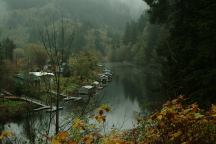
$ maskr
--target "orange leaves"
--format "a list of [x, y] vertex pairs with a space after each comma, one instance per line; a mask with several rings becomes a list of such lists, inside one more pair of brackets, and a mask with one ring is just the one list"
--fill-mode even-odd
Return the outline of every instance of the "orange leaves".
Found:
[[56, 136], [52, 138], [51, 143], [54, 144], [69, 144], [67, 143], [69, 139], [69, 133], [65, 131], [61, 132], [59, 132]]
[[69, 137], [69, 133], [65, 131], [63, 132], [61, 132], [57, 135], [58, 139], [63, 140], [64, 140]]
[[66, 143], [69, 144], [78, 144], [76, 141], [70, 140]]
[[[216, 105], [212, 105], [210, 112], [209, 111], [206, 115], [201, 109], [200, 111], [198, 104], [194, 103], [190, 105], [183, 104], [184, 98], [182, 97], [178, 97], [180, 98], [175, 99], [164, 104], [162, 109], [154, 114], [150, 117], [152, 121], [153, 120], [148, 129], [145, 129], [145, 133], [142, 134], [145, 135], [144, 142], [151, 143], [159, 143], [168, 142], [172, 143], [172, 142], [185, 144], [201, 142], [202, 141], [204, 137], [208, 137], [210, 135], [209, 134], [213, 136], [215, 141], [216, 139], [216, 130], [215, 132], [216, 126]], [[160, 139], [163, 139], [164, 141], [160, 141]], [[155, 137], [158, 136], [160, 137]]]
[[73, 128], [81, 130], [85, 130], [85, 125], [86, 125], [84, 121], [78, 118], [75, 118], [72, 125]]
[[196, 103], [194, 103], [191, 105], [190, 106], [193, 112], [197, 112], [201, 109], [198, 108], [198, 104]]
[[106, 137], [105, 137], [101, 140], [101, 144], [129, 144], [131, 143], [123, 140], [123, 138], [122, 140], [120, 136], [116, 135], [111, 135]]
[[88, 134], [90, 135], [86, 135], [82, 138], [82, 142], [86, 144], [93, 144], [94, 142], [94, 138], [93, 134]]
[[52, 138], [51, 144], [60, 144], [62, 143], [58, 140], [54, 138], [53, 140]]
[[66, 131], [61, 131], [63, 132], [59, 132], [56, 136], [51, 139], [51, 144], [78, 144], [78, 143], [70, 138], [70, 134]]

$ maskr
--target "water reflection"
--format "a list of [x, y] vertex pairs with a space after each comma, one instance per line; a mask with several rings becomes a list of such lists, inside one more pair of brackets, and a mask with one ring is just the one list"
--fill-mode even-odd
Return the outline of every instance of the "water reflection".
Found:
[[[158, 84], [154, 76], [153, 77], [150, 70], [150, 74], [145, 70], [136, 67], [131, 65], [114, 64], [108, 65], [114, 73], [113, 81], [105, 88], [93, 99], [83, 102], [78, 102], [74, 103], [70, 102], [64, 103], [64, 110], [60, 112], [61, 129], [64, 130], [69, 128], [72, 120], [75, 116], [80, 115], [86, 114], [93, 111], [97, 107], [101, 104], [105, 103], [111, 106], [112, 110], [107, 116], [107, 122], [106, 127], [110, 128], [114, 126], [120, 129], [127, 129], [133, 127], [135, 123], [135, 118], [134, 118], [137, 113], [144, 115], [148, 114], [158, 108], [165, 99], [158, 96], [157, 89]], [[26, 118], [20, 122], [4, 124], [3, 128], [0, 127], [0, 129], [6, 129], [15, 132], [15, 135], [22, 139], [27, 140], [33, 144], [37, 133], [46, 132], [50, 129], [50, 134], [53, 134], [55, 129], [54, 123], [55, 115], [49, 113], [43, 112], [29, 113]], [[49, 121], [51, 117], [52, 121]]]
[[114, 77], [112, 83], [106, 88], [102, 91], [101, 95], [104, 95], [104, 98], [102, 102], [111, 105], [113, 110], [108, 116], [108, 127], [111, 127], [113, 125], [119, 128], [127, 129], [133, 127], [135, 122], [135, 115], [140, 112], [142, 115], [146, 115], [150, 113], [161, 106], [161, 105], [164, 100], [163, 98], [158, 96], [159, 95], [158, 91], [155, 91], [159, 85], [158, 84], [155, 77], [147, 73], [145, 69], [142, 69], [132, 65], [112, 64], [110, 66], [114, 73]]

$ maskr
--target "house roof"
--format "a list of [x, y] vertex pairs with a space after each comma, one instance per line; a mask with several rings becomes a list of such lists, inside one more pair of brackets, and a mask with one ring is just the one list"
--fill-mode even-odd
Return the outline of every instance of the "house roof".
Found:
[[98, 81], [94, 81], [93, 84], [98, 85], [100, 83]]
[[82, 86], [82, 88], [91, 89], [95, 86], [87, 85], [86, 86]]
[[53, 73], [43, 72], [30, 72], [28, 73], [37, 77], [46, 76], [54, 76], [54, 74]]

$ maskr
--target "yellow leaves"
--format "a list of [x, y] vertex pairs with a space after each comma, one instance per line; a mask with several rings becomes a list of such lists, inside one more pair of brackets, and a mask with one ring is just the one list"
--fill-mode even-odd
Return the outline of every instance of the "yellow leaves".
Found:
[[[56, 137], [52, 139], [52, 144], [75, 144], [79, 143], [90, 144], [96, 143], [107, 144], [133, 144], [138, 143], [142, 144], [153, 143], [165, 143], [169, 142], [174, 143], [188, 144], [194, 141], [197, 142], [197, 138], [198, 139], [208, 136], [210, 130], [209, 127], [212, 127], [212, 129], [216, 129], [215, 122], [216, 124], [216, 106], [212, 105], [211, 111], [207, 114], [200, 110], [196, 103], [189, 105], [182, 103], [183, 97], [179, 98], [169, 102], [159, 111], [155, 113], [150, 117], [142, 118], [140, 119], [137, 127], [133, 130], [127, 130], [123, 132], [115, 131], [109, 133], [105, 135], [102, 135], [99, 130], [98, 124], [91, 125], [78, 118], [74, 119], [72, 127], [83, 131], [78, 131], [77, 135], [71, 131], [71, 137], [67, 132], [63, 132], [59, 133]], [[109, 105], [102, 105], [96, 110], [96, 115], [91, 117], [96, 120], [99, 124], [106, 122], [106, 113], [110, 111]]]
[[76, 141], [70, 140], [66, 143], [69, 144], [78, 144]]
[[216, 113], [216, 105], [212, 104], [211, 111], [215, 113]]
[[104, 123], [106, 120], [106, 116], [104, 115], [96, 115], [95, 117], [96, 121], [100, 123]]
[[[187, 144], [188, 144], [188, 141], [192, 141], [198, 138], [202, 138], [203, 135], [208, 133], [209, 132], [205, 133], [201, 130], [207, 130], [204, 128], [211, 126], [211, 127], [216, 124], [216, 105], [212, 105], [211, 110], [211, 111], [206, 114], [204, 114], [203, 110], [200, 110], [198, 105], [199, 104], [195, 103], [188, 105], [181, 102], [185, 99], [182, 97], [177, 98], [179, 99], [175, 99], [164, 104], [162, 109], [159, 111], [155, 113], [150, 117], [152, 121], [152, 126], [148, 126], [148, 128], [145, 132], [144, 135], [148, 142], [153, 143], [157, 143], [161, 136], [169, 138], [164, 141], [174, 141], [178, 143]], [[157, 136], [158, 133], [158, 138]]]
[[157, 116], [157, 120], [162, 120], [163, 116], [163, 114], [162, 116], [161, 114]]
[[171, 139], [169, 140], [173, 140], [172, 141], [176, 139], [177, 138], [182, 135], [182, 131], [180, 130], [178, 130], [178, 131], [171, 135]]
[[51, 139], [51, 144], [79, 144], [77, 142], [71, 139], [70, 140], [70, 136], [68, 132], [66, 131], [62, 131], [64, 132], [59, 132], [56, 136]]
[[108, 105], [104, 104], [100, 106], [98, 110], [98, 112], [95, 116], [96, 121], [99, 123], [104, 123], [106, 120], [105, 112], [110, 112], [111, 110]]
[[211, 116], [216, 117], [216, 105], [212, 104], [211, 111], [210, 110]]
[[194, 115], [195, 119], [199, 119], [204, 117], [205, 116], [199, 113], [194, 113]]
[[110, 112], [111, 111], [110, 107], [106, 104], [102, 104], [100, 107], [100, 109], [105, 110], [103, 111]]
[[129, 144], [129, 141], [128, 143], [121, 139], [119, 136], [115, 135], [110, 135], [112, 136], [105, 137], [101, 140], [101, 144]]
[[13, 135], [12, 132], [8, 131], [3, 131], [0, 136], [0, 140], [2, 140], [6, 138], [11, 137]]
[[85, 130], [85, 122], [82, 120], [78, 118], [75, 118], [72, 125], [72, 128], [83, 130]]

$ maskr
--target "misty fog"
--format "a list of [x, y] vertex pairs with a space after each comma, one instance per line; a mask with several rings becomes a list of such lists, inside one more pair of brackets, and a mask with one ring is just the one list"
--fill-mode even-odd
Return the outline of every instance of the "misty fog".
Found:
[[142, 0], [132, 0], [134, 1], [126, 0], [60, 0], [62, 1], [56, 0], [0, 0], [0, 38], [4, 38], [9, 37], [14, 40], [20, 46], [29, 41], [30, 35], [37, 35], [38, 31], [39, 31], [36, 27], [43, 25], [47, 22], [53, 20], [57, 21], [60, 17], [64, 17], [71, 20], [71, 21], [85, 23], [89, 23], [97, 27], [103, 26], [107, 26], [115, 31], [119, 33], [123, 32], [126, 24], [132, 20], [137, 20], [147, 6]]
[[[70, 16], [74, 18], [88, 20], [90, 20], [92, 15], [96, 14], [101, 17], [108, 16], [115, 17], [115, 14], [126, 17], [128, 21], [132, 19], [134, 19], [138, 18], [143, 11], [148, 6], [141, 0], [132, 0], [134, 1], [126, 0], [60, 0], [62, 1], [54, 0], [4, 0], [0, 0], [0, 15], [1, 19], [7, 15], [7, 14], [11, 13], [16, 10], [22, 10], [28, 12], [33, 11], [34, 9], [38, 10], [38, 13], [42, 9], [53, 10], [53, 8], [56, 8], [56, 12], [60, 13], [61, 15]], [[51, 13], [51, 11], [48, 12]]]
[[216, 29], [215, 12], [216, 0], [74, 0], [0, 0], [0, 144], [40, 144], [59, 144], [63, 143], [84, 144], [115, 144], [178, 143], [186, 144], [193, 143], [210, 144], [216, 142], [216, 101], [215, 97], [216, 89], [216, 42]]

